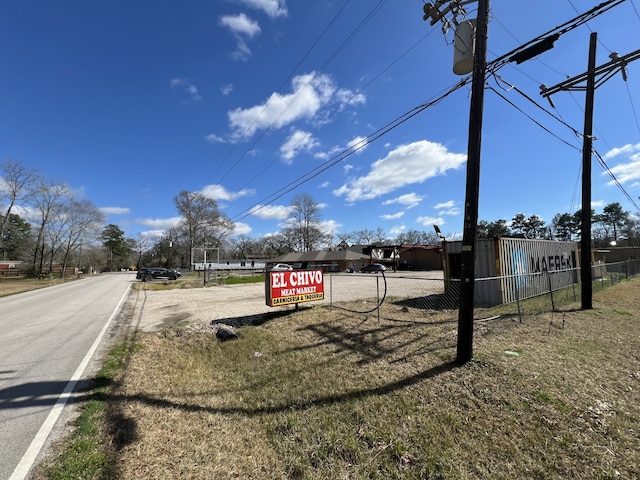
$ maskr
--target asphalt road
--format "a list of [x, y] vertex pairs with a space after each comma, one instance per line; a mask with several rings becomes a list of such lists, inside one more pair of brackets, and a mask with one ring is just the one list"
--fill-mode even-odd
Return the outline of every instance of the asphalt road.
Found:
[[0, 299], [0, 479], [20, 480], [26, 477], [66, 405], [84, 394], [76, 391], [100, 347], [124, 300], [135, 275], [126, 273], [107, 274], [6, 297]]

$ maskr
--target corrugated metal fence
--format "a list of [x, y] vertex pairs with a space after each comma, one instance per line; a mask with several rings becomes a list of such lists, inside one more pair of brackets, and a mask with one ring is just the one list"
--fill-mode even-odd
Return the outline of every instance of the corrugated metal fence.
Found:
[[[403, 321], [421, 321], [432, 318], [455, 320], [458, 314], [459, 289], [460, 279], [444, 279], [441, 271], [412, 273], [388, 272], [384, 276], [377, 274], [334, 274], [325, 276], [325, 301], [330, 307], [341, 308], [348, 311]], [[476, 318], [494, 314], [503, 315], [552, 311], [564, 308], [576, 308], [580, 301], [580, 273], [578, 268], [572, 267], [575, 251], [525, 250], [515, 243], [505, 251], [518, 253], [512, 256], [506, 255], [500, 259], [502, 271], [516, 270], [514, 274], [476, 279], [475, 298], [475, 309], [484, 309], [488, 313], [476, 313]], [[592, 269], [594, 292], [603, 289], [640, 274], [640, 260], [633, 259], [622, 262], [594, 265]], [[502, 300], [487, 302], [487, 292], [492, 292], [492, 296]]]

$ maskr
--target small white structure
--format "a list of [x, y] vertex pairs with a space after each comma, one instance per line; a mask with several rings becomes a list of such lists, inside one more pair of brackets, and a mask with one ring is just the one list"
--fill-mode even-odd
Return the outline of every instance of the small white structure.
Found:
[[458, 75], [465, 75], [471, 72], [473, 68], [474, 46], [476, 19], [470, 19], [462, 22], [456, 27], [454, 37], [454, 49], [453, 72]]

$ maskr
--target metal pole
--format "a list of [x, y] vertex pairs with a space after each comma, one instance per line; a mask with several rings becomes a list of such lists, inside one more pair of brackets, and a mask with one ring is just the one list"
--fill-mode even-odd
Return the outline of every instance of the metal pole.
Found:
[[489, 0], [478, 0], [478, 15], [476, 27], [470, 108], [465, 208], [463, 237], [458, 329], [457, 356], [456, 363], [463, 364], [472, 359], [473, 351], [473, 330], [476, 234], [478, 214], [481, 144], [487, 42]]
[[582, 168], [582, 200], [581, 223], [581, 275], [582, 281], [581, 300], [582, 309], [592, 309], [592, 281], [591, 258], [591, 173], [592, 139], [595, 81], [596, 55], [597, 33], [593, 32], [590, 36], [590, 42], [586, 89], [585, 113], [584, 126]]

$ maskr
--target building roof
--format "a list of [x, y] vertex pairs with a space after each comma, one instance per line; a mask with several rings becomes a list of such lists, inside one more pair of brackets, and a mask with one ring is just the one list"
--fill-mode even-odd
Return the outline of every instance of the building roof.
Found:
[[274, 263], [281, 262], [285, 263], [308, 262], [322, 262], [345, 261], [369, 260], [370, 257], [350, 250], [338, 250], [336, 251], [317, 251], [301, 253], [290, 253], [279, 256], [270, 261]]

